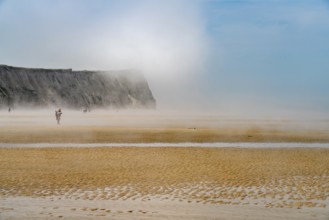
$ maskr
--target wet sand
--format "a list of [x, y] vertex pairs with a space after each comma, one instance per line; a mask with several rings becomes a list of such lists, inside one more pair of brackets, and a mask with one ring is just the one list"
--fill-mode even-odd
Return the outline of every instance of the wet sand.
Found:
[[[2, 216], [7, 217], [18, 209], [31, 209], [32, 217], [43, 217], [50, 211], [54, 217], [62, 216], [68, 218], [77, 214], [77, 218], [99, 215], [117, 217], [124, 216], [128, 218], [147, 215], [152, 219], [160, 218], [170, 211], [173, 219], [181, 217], [186, 220], [191, 217], [199, 219], [210, 218], [221, 218], [221, 208], [225, 214], [223, 219], [230, 219], [230, 213], [237, 219], [248, 219], [244, 210], [249, 210], [249, 219], [262, 219], [265, 214], [267, 219], [291, 218], [308, 219], [327, 219], [329, 202], [329, 149], [307, 149], [303, 148], [283, 149], [181, 148], [159, 148], [15, 148], [11, 149], [5, 148], [0, 149], [0, 172], [1, 198], [0, 207]], [[33, 209], [38, 203], [43, 203], [47, 210]], [[275, 209], [284, 209], [284, 212], [277, 213]], [[172, 205], [177, 207], [177, 212], [171, 209]], [[117, 200], [122, 206], [115, 206]], [[114, 213], [106, 213], [112, 209]], [[201, 212], [195, 211], [196, 206]], [[212, 210], [209, 215], [207, 209]], [[129, 204], [135, 204], [135, 208]], [[208, 213], [204, 217], [202, 213]]]
[[310, 220], [315, 219], [328, 220], [328, 211], [322, 208], [306, 208], [300, 209], [278, 208], [264, 208], [255, 206], [241, 205], [219, 205], [192, 203], [187, 203], [154, 199], [152, 201], [130, 200], [121, 201], [119, 200], [83, 200], [61, 199], [34, 198], [26, 197], [15, 197], [0, 201], [2, 205], [1, 211], [3, 212], [2, 219], [25, 219], [29, 220], [40, 219], [113, 219], [128, 219], [158, 219], [162, 220], [167, 219], [174, 219], [188, 220], [192, 219], [207, 220], [238, 220], [242, 219], [247, 220], [281, 219], [298, 220]]
[[329, 148], [329, 143], [314, 143], [306, 142], [302, 143], [286, 142], [246, 142], [205, 142], [201, 143], [197, 142], [180, 142], [172, 143], [158, 142], [153, 143], [0, 143], [0, 148], [61, 148], [65, 147], [72, 148], [84, 148], [107, 147], [134, 147], [141, 148], [150, 147], [154, 148], [165, 147], [178, 147], [182, 148], [186, 147], [205, 148]]

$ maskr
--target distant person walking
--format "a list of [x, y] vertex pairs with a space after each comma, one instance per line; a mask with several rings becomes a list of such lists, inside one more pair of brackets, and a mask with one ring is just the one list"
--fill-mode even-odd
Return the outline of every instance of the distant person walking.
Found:
[[57, 110], [55, 110], [55, 114], [57, 122], [57, 124], [60, 124], [60, 121], [62, 113], [60, 108]]

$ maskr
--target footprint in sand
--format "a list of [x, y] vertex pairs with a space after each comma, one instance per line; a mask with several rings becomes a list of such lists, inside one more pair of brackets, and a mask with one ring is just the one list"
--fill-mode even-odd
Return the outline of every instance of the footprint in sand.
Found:
[[147, 213], [147, 211], [139, 210], [140, 213], [145, 214]]

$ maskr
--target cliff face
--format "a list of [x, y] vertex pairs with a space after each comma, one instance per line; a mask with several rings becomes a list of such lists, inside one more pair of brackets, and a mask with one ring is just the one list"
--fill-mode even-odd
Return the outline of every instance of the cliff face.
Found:
[[16, 106], [43, 107], [64, 107], [76, 109], [87, 108], [101, 108], [105, 107], [116, 108], [155, 108], [156, 102], [143, 75], [137, 72], [128, 70], [122, 71], [73, 71], [70, 69], [39, 69], [15, 67], [0, 65], [0, 107]]

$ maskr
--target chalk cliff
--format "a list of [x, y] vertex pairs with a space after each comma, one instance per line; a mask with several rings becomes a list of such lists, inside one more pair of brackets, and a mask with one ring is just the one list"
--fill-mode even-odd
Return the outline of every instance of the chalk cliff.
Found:
[[115, 71], [72, 71], [72, 69], [47, 69], [25, 68], [0, 65], [0, 107], [6, 107], [24, 106], [41, 108], [46, 107], [63, 107], [75, 109], [88, 108], [155, 108], [156, 102], [145, 78], [142, 74], [136, 71], [129, 70]]

